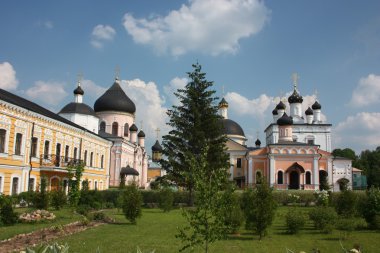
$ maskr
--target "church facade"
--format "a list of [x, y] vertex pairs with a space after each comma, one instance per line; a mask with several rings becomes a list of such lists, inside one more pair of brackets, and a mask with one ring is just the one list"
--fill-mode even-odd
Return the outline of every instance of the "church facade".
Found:
[[266, 145], [261, 147], [261, 141], [257, 139], [254, 147], [248, 147], [244, 144], [246, 140], [242, 128], [235, 122], [227, 118], [228, 103], [223, 99], [219, 104], [220, 112], [222, 116], [225, 133], [228, 138], [227, 147], [230, 158], [230, 175], [239, 187], [253, 186], [260, 183], [263, 179], [267, 180], [270, 186], [279, 189], [285, 190], [289, 189], [318, 190], [322, 184], [327, 184], [335, 191], [339, 191], [344, 180], [348, 181], [348, 187], [352, 189], [352, 169], [351, 160], [339, 157], [334, 157], [331, 152], [331, 125], [321, 120], [321, 104], [317, 101], [303, 113], [302, 107], [303, 99], [298, 90], [295, 81], [293, 92], [288, 98], [289, 109], [281, 100], [272, 112], [273, 120], [265, 130], [266, 140]]

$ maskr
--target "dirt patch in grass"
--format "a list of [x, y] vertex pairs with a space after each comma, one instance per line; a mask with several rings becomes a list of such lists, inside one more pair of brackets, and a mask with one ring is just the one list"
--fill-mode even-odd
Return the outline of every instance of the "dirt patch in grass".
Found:
[[63, 226], [57, 225], [39, 230], [30, 233], [24, 234], [20, 234], [6, 240], [0, 241], [0, 252], [4, 253], [13, 252], [18, 252], [27, 248], [25, 247], [33, 247], [41, 244], [46, 243], [55, 239], [80, 232], [90, 228], [105, 224], [104, 222], [94, 221], [87, 224], [77, 221]]

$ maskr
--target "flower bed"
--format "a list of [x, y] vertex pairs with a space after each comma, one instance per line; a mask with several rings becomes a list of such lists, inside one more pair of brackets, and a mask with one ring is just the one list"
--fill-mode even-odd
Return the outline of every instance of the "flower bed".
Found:
[[36, 210], [30, 213], [24, 213], [19, 216], [19, 220], [22, 222], [26, 223], [30, 223], [42, 221], [50, 221], [55, 219], [56, 217], [54, 214], [49, 212], [50, 211], [42, 210]]

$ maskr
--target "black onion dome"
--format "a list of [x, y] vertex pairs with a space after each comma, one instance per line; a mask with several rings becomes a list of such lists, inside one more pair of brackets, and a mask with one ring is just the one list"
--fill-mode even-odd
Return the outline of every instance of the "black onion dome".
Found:
[[320, 110], [321, 108], [321, 106], [318, 101], [314, 101], [316, 102], [312, 105], [312, 109], [315, 110]]
[[222, 99], [219, 103], [219, 107], [228, 106], [228, 102], [223, 98]]
[[278, 115], [278, 112], [276, 108], [272, 111], [272, 115]]
[[121, 176], [128, 175], [134, 175], [138, 176], [139, 174], [139, 172], [133, 168], [132, 168], [128, 165], [125, 167], [121, 168], [120, 173]]
[[76, 89], [74, 90], [74, 94], [77, 95], [84, 95], [84, 92], [82, 88], [78, 85]]
[[309, 106], [308, 108], [305, 112], [305, 115], [313, 115], [313, 111]]
[[244, 132], [240, 125], [234, 121], [229, 119], [221, 119], [221, 120], [223, 127], [223, 133], [227, 135], [234, 135], [245, 136]]
[[162, 152], [163, 148], [162, 150], [162, 147], [158, 141], [157, 139], [155, 143], [152, 147], [152, 151], [155, 152]]
[[285, 110], [286, 106], [281, 100], [277, 105], [276, 108], [278, 110]]
[[281, 117], [277, 120], [277, 124], [281, 126], [288, 125], [292, 125], [293, 123], [293, 119], [290, 117], [285, 113], [284, 113], [282, 117]]
[[94, 108], [95, 112], [108, 111], [114, 111], [130, 113], [135, 113], [136, 109], [135, 105], [132, 100], [128, 97], [122, 89], [118, 81], [116, 80], [112, 86], [100, 97], [95, 101]]
[[145, 136], [145, 134], [141, 129], [137, 136], [140, 138], [146, 137]]
[[290, 104], [295, 103], [301, 103], [303, 102], [303, 98], [302, 97], [298, 92], [297, 90], [294, 90], [291, 96], [289, 96], [288, 101]]
[[260, 146], [261, 144], [261, 142], [258, 138], [255, 142], [256, 147], [257, 146]]
[[129, 129], [129, 131], [133, 132], [137, 132], [138, 130], [137, 126], [134, 124], [133, 123]]
[[71, 102], [62, 108], [61, 111], [57, 114], [74, 113], [87, 115], [91, 115], [96, 117], [95, 111], [89, 106], [83, 103], [79, 103]]

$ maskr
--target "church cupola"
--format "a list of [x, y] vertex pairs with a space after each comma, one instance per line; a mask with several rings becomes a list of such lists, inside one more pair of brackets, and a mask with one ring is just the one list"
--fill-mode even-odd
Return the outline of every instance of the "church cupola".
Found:
[[288, 97], [288, 101], [290, 105], [290, 116], [294, 118], [297, 122], [300, 122], [302, 118], [302, 107], [303, 97], [300, 95], [298, 90], [297, 87], [299, 77], [298, 76], [295, 72], [292, 76], [294, 89], [293, 87], [293, 93]]
[[257, 137], [257, 140], [255, 142], [256, 147], [259, 148], [261, 146], [261, 142]]
[[84, 92], [82, 88], [81, 89], [81, 85], [80, 81], [78, 81], [78, 85], [76, 89], [75, 89], [73, 93], [74, 93], [74, 101], [77, 103], [81, 103], [83, 102], [83, 98]]
[[293, 121], [292, 117], [289, 117], [285, 112], [280, 119], [277, 120], [277, 124], [279, 125], [279, 142], [286, 142], [293, 141], [292, 134], [292, 129]]
[[312, 122], [317, 123], [321, 123], [321, 107], [320, 103], [316, 100], [314, 104], [312, 106], [314, 117], [314, 121]]
[[161, 159], [162, 151], [163, 150], [161, 145], [160, 144], [158, 140], [157, 139], [155, 143], [152, 147], [152, 159], [154, 162], [158, 162]]
[[308, 124], [312, 124], [313, 120], [313, 111], [309, 106], [308, 108], [305, 112], [307, 125]]
[[228, 119], [228, 116], [227, 112], [228, 108], [228, 103], [223, 97], [222, 99], [219, 103], [219, 112], [221, 116], [225, 119]]
[[277, 112], [277, 119], [281, 117], [284, 113], [286, 108], [286, 105], [281, 101], [277, 104], [276, 108]]
[[138, 127], [137, 129], [137, 126], [134, 124], [133, 123], [129, 129], [131, 137], [130, 140], [132, 143], [136, 143]]
[[144, 130], [140, 130], [137, 136], [138, 138], [138, 144], [139, 146], [144, 147], [145, 145], [145, 133], [142, 131]]

